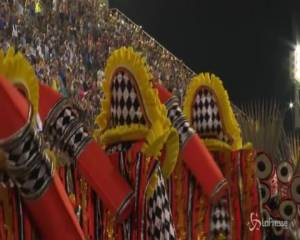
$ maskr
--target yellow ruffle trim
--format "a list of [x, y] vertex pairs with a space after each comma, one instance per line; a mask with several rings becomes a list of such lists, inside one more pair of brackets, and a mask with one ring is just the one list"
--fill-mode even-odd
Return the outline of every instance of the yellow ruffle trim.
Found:
[[247, 142], [247, 143], [243, 145], [242, 149], [245, 150], [252, 150], [253, 148], [253, 144], [249, 142]]
[[[169, 136], [175, 137], [173, 132], [170, 136], [171, 123], [167, 117], [167, 111], [164, 105], [160, 103], [157, 91], [154, 91], [151, 81], [153, 77], [145, 60], [141, 55], [135, 52], [131, 47], [127, 48], [123, 47], [114, 51], [109, 58], [106, 65], [103, 84], [104, 99], [102, 101], [101, 112], [96, 119], [96, 123], [99, 127], [93, 134], [95, 139], [103, 145], [107, 145], [122, 141], [145, 140], [145, 142], [141, 149], [146, 157], [152, 157], [156, 158], [160, 156], [161, 151], [164, 146], [168, 147], [170, 143], [173, 147], [173, 152], [168, 151], [165, 163], [167, 167], [162, 170], [169, 176], [170, 169], [174, 168], [173, 163], [176, 151], [174, 149], [176, 146], [175, 140], [171, 141], [172, 140], [167, 141]], [[110, 86], [115, 73], [118, 68], [124, 68], [132, 74], [136, 83], [139, 92], [142, 99], [140, 99], [146, 116], [143, 116], [149, 121], [148, 125], [135, 124], [118, 126], [111, 129], [109, 125], [110, 117], [111, 93]]]
[[217, 139], [202, 139], [205, 145], [209, 150], [214, 151], [222, 151], [231, 150], [229, 151], [233, 150], [231, 146], [229, 144]]
[[108, 145], [118, 142], [127, 141], [140, 140], [144, 139], [148, 132], [149, 131], [147, 127], [143, 125], [139, 124], [133, 124], [129, 126], [125, 125], [119, 126], [115, 128], [109, 129], [103, 132], [103, 133], [97, 129], [94, 133], [95, 139], [103, 144]]
[[39, 83], [33, 68], [23, 55], [19, 52], [15, 52], [14, 48], [10, 47], [5, 55], [1, 49], [0, 52], [0, 74], [8, 80], [10, 81], [26, 95], [31, 103], [33, 107], [34, 116], [38, 113], [39, 93]]
[[[15, 52], [14, 48], [10, 47], [6, 54], [0, 49], [0, 74], [8, 80], [25, 94], [29, 101], [32, 105], [34, 115], [38, 114], [39, 98], [39, 83], [33, 68], [23, 55], [19, 52]], [[57, 159], [54, 153], [48, 149], [46, 151], [52, 163], [56, 168], [57, 164]], [[33, 124], [35, 124], [35, 118], [33, 118]]]
[[230, 145], [220, 140], [214, 139], [203, 139], [203, 141], [205, 145], [209, 150], [214, 151], [230, 151], [245, 150], [249, 150], [253, 149], [253, 145], [251, 143], [247, 143], [239, 148], [237, 149], [235, 149]]
[[[150, 72], [148, 67], [145, 62], [145, 59], [141, 57], [138, 53], [134, 52], [132, 48], [124, 48], [124, 47], [114, 51], [108, 59], [105, 70], [104, 75], [104, 79], [102, 87], [104, 94], [104, 98], [102, 102], [101, 112], [96, 119], [96, 122], [99, 126], [102, 131], [107, 130], [108, 126], [108, 122], [110, 118], [110, 107], [111, 95], [110, 86], [114, 76], [115, 72], [118, 68], [124, 68], [128, 70], [133, 76], [136, 82], [141, 93], [143, 98], [147, 97], [143, 94], [146, 94], [151, 87], [150, 80], [153, 78]], [[155, 98], [150, 96], [148, 99], [142, 99], [144, 104], [147, 117], [152, 117], [149, 116], [148, 107], [153, 108], [152, 104], [155, 104]], [[146, 101], [150, 105], [146, 105]]]
[[[191, 112], [193, 102], [196, 94], [199, 88], [203, 86], [208, 88], [212, 90], [216, 96], [219, 108], [222, 118], [221, 120], [224, 128], [225, 133], [233, 140], [231, 148], [235, 150], [241, 148], [242, 146], [241, 131], [230, 104], [229, 98], [227, 92], [224, 88], [222, 81], [218, 77], [213, 74], [207, 73], [201, 73], [193, 78], [187, 88], [184, 101], [184, 106], [183, 111], [190, 123], [192, 115]], [[218, 147], [220, 147], [220, 143], [216, 142]], [[209, 142], [210, 144], [215, 143], [213, 142]]]

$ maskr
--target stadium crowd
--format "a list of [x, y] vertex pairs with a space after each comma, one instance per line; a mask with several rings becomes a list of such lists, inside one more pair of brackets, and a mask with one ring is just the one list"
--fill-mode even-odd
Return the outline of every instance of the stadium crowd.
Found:
[[0, 48], [6, 50], [9, 46], [13, 46], [18, 50], [24, 53], [33, 65], [40, 81], [49, 85], [66, 96], [72, 96], [82, 109], [85, 114], [90, 115], [85, 118], [93, 120], [100, 110], [101, 88], [104, 68], [107, 57], [113, 50], [123, 46], [131, 46], [143, 53], [151, 67], [154, 76], [164, 82], [166, 86], [177, 94], [182, 96], [186, 82], [195, 74], [173, 55], [152, 38], [141, 28], [116, 9], [109, 10], [103, 2], [96, 0], [19, 0], [2, 0], [0, 4]]

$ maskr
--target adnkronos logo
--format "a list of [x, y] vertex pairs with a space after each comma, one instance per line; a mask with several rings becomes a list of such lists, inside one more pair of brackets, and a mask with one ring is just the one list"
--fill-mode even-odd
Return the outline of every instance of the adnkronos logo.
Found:
[[271, 219], [271, 218], [264, 220], [259, 219], [258, 214], [253, 212], [251, 212], [250, 217], [250, 222], [249, 220], [247, 224], [249, 228], [249, 229], [251, 232], [257, 230], [258, 230], [262, 227], [277, 227], [288, 228], [288, 221], [283, 221]]

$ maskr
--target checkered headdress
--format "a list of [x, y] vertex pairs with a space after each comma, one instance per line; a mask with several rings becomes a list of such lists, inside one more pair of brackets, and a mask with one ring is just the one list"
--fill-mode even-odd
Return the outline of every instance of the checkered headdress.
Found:
[[107, 145], [119, 142], [126, 141], [146, 140], [142, 150], [152, 156], [157, 156], [157, 154], [162, 148], [170, 134], [171, 124], [167, 117], [167, 111], [163, 104], [161, 104], [159, 98], [152, 85], [151, 81], [153, 77], [144, 59], [136, 52], [131, 48], [127, 48], [123, 47], [113, 52], [109, 58], [105, 70], [105, 79], [103, 83], [104, 98], [102, 102], [102, 110], [96, 121], [100, 129], [96, 131], [94, 135], [102, 144]]
[[120, 68], [115, 73], [111, 83], [111, 107], [110, 111], [111, 117], [110, 127], [114, 127], [118, 126], [134, 124], [139, 124], [146, 125], [146, 120], [143, 115], [143, 111], [140, 102], [138, 94], [137, 88], [134, 83], [135, 82], [134, 78], [128, 70]]
[[206, 143], [210, 146], [211, 140], [236, 148], [240, 147], [242, 143], [241, 142], [240, 130], [232, 110], [226, 90], [224, 88], [222, 83], [219, 78], [212, 74], [206, 73], [202, 73], [192, 79], [187, 89], [184, 104], [184, 112], [192, 126]]

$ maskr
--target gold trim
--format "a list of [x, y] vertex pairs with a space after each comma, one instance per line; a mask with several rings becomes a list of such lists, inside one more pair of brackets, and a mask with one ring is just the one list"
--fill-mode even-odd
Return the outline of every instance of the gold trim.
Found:
[[[232, 140], [231, 148], [234, 150], [238, 149], [242, 147], [241, 131], [230, 104], [229, 98], [227, 92], [224, 88], [222, 82], [218, 77], [213, 74], [207, 73], [201, 73], [193, 78], [187, 88], [185, 96], [184, 103], [183, 111], [189, 122], [191, 122], [191, 109], [194, 99], [195, 95], [200, 87], [205, 87], [211, 90], [216, 96], [223, 126], [223, 130]], [[216, 147], [220, 147], [222, 145], [219, 143], [210, 141], [209, 143], [213, 144], [216, 143]], [[222, 147], [226, 147], [223, 144]]]
[[33, 68], [23, 55], [19, 52], [15, 52], [14, 48], [10, 47], [5, 55], [1, 49], [0, 52], [0, 75], [2, 75], [11, 82], [24, 93], [33, 106], [33, 112], [35, 116], [38, 112], [39, 92], [39, 83]]
[[103, 132], [102, 132], [98, 129], [93, 133], [96, 135], [96, 139], [100, 139], [101, 144], [109, 145], [118, 142], [127, 141], [140, 140], [144, 139], [147, 134], [149, 130], [146, 126], [139, 124], [133, 124], [129, 126], [127, 125], [119, 126], [115, 128], [109, 129]]
[[228, 144], [220, 140], [216, 139], [203, 139], [203, 141], [206, 147], [211, 151], [217, 151], [230, 150], [231, 152], [232, 148], [229, 144]]

